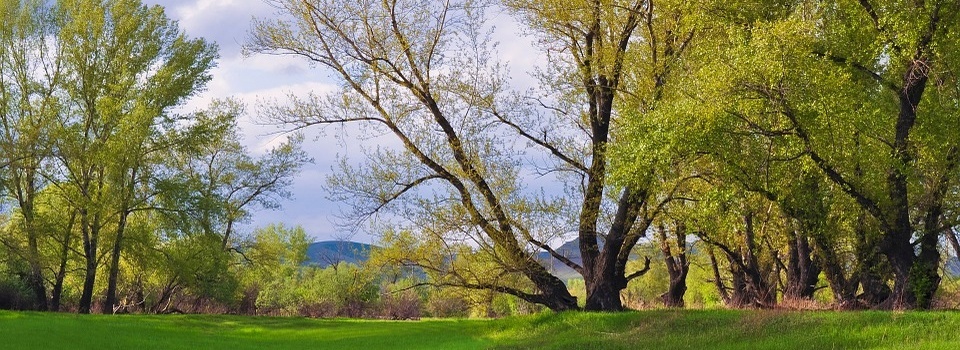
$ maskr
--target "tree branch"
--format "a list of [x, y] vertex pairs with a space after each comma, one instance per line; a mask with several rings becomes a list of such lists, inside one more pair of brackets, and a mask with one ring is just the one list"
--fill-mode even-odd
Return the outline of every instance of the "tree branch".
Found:
[[625, 277], [627, 282], [642, 276], [648, 272], [650, 268], [650, 266], [651, 260], [649, 256], [645, 256], [644, 259], [645, 259], [644, 266], [642, 269], [635, 272]]
[[529, 133], [520, 126], [504, 117], [502, 114], [496, 111], [492, 111], [492, 114], [502, 123], [512, 128], [523, 137], [532, 142], [548, 150], [552, 154], [564, 162], [577, 169], [583, 172], [588, 172], [588, 168], [583, 164], [564, 154], [560, 149], [546, 141], [546, 133], [545, 131], [542, 139]]
[[847, 65], [867, 75], [872, 79], [887, 89], [896, 93], [900, 92], [902, 88], [893, 83], [886, 80], [880, 74], [857, 62], [854, 62], [845, 57], [842, 57], [820, 51], [814, 51], [813, 54], [820, 58], [824, 58], [835, 63], [843, 65]]
[[583, 275], [583, 267], [556, 251], [548, 245], [533, 238], [524, 230], [523, 231], [528, 241], [533, 244], [549, 253], [552, 256], [574, 270]]

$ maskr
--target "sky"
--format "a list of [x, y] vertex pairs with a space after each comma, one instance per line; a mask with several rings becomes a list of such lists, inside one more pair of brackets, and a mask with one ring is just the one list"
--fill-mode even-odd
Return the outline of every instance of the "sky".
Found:
[[[283, 139], [276, 134], [277, 128], [253, 123], [258, 104], [272, 100], [283, 99], [289, 94], [305, 95], [310, 92], [332, 91], [338, 85], [329, 72], [296, 57], [259, 55], [244, 58], [240, 50], [247, 39], [253, 18], [275, 18], [278, 10], [262, 0], [143, 0], [146, 5], [162, 5], [171, 19], [178, 21], [180, 29], [191, 37], [201, 37], [219, 44], [220, 58], [206, 90], [187, 103], [183, 108], [188, 111], [203, 109], [212, 99], [232, 97], [243, 101], [247, 106], [247, 115], [241, 121], [245, 145], [254, 154], [261, 154]], [[247, 231], [273, 223], [282, 223], [288, 226], [300, 225], [317, 241], [345, 238], [346, 231], [338, 230], [336, 214], [341, 211], [340, 203], [329, 201], [322, 187], [338, 156], [356, 157], [361, 155], [359, 142], [345, 144], [324, 135], [318, 130], [307, 130], [304, 149], [315, 161], [305, 166], [290, 188], [294, 198], [282, 202], [280, 209], [255, 211], [251, 221], [241, 228]], [[519, 36], [516, 24], [505, 15], [497, 15], [494, 20], [497, 28], [495, 37], [500, 44], [500, 58], [509, 64], [514, 72], [522, 72], [536, 64], [537, 56], [528, 54], [531, 43]], [[377, 238], [363, 233], [346, 238], [367, 243], [375, 243]]]

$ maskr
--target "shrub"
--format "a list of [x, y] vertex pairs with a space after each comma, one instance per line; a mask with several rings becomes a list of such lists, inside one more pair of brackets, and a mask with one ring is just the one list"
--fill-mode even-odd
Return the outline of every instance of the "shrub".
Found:
[[397, 293], [385, 293], [381, 295], [380, 310], [381, 317], [396, 320], [402, 320], [419, 319], [421, 316], [422, 303], [419, 295], [414, 290], [407, 290]]

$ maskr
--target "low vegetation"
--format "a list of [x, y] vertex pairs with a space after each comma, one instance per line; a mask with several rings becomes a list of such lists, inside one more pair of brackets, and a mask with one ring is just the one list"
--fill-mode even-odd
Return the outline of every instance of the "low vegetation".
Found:
[[[960, 314], [948, 312], [806, 312], [707, 310], [693, 311], [656, 310], [652, 311], [617, 313], [550, 313], [492, 320], [432, 319], [420, 321], [392, 321], [193, 315], [131, 315], [119, 316], [0, 312], [0, 332], [7, 347], [19, 349], [45, 349], [62, 348], [68, 344], [74, 349], [318, 349], [599, 349], [696, 349], [701, 348], [720, 349], [765, 348], [776, 349], [901, 348], [954, 349], [960, 346], [960, 337], [953, 331], [960, 326]], [[45, 337], [32, 336], [43, 332]]]

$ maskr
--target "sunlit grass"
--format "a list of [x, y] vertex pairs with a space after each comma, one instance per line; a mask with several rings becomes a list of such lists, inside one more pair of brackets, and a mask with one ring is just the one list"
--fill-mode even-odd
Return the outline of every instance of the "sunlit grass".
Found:
[[705, 310], [658, 310], [626, 313], [552, 313], [496, 320], [447, 320], [391, 321], [187, 315], [155, 316], [126, 315], [116, 316], [0, 312], [0, 348], [7, 349], [318, 349], [709, 349], [960, 349], [960, 312], [805, 312]]
[[490, 341], [481, 337], [477, 331], [486, 321], [472, 320], [438, 320], [410, 322], [343, 320], [321, 320], [294, 318], [182, 315], [156, 316], [123, 315], [119, 316], [101, 315], [83, 315], [0, 312], [0, 339], [7, 344], [0, 344], [0, 348], [11, 349], [226, 349], [234, 350], [251, 349], [476, 349], [490, 345]]

